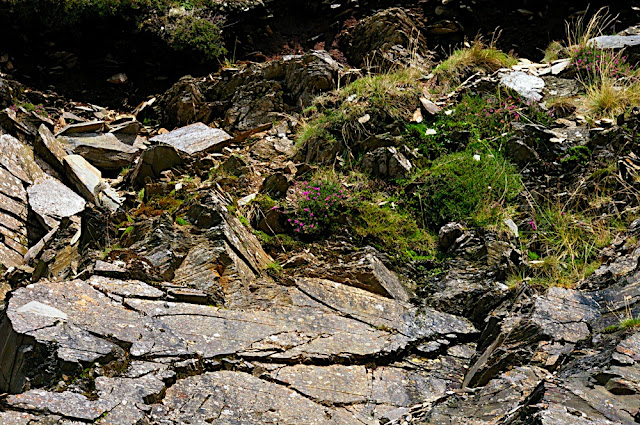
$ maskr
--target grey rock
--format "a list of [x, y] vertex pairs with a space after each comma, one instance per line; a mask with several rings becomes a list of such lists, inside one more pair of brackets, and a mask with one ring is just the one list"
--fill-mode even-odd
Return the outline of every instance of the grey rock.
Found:
[[333, 280], [348, 285], [364, 289], [371, 292], [405, 302], [409, 301], [409, 293], [396, 274], [388, 269], [375, 255], [368, 253], [348, 263], [329, 265], [323, 264], [315, 267], [311, 267], [304, 270], [306, 276], [323, 278]]
[[[377, 66], [378, 62], [384, 67], [407, 65], [411, 63], [415, 64], [427, 53], [420, 50], [427, 43], [416, 26], [405, 10], [398, 8], [390, 8], [377, 13], [360, 21], [342, 40], [342, 46], [350, 63], [362, 67], [372, 60]], [[408, 51], [416, 47], [415, 55], [403, 55], [395, 50], [396, 46]]]
[[445, 250], [447, 250], [452, 247], [456, 240], [462, 235], [464, 231], [464, 227], [459, 223], [453, 222], [445, 225], [441, 227], [438, 233], [438, 241], [440, 246]]
[[233, 138], [223, 130], [210, 127], [202, 123], [196, 123], [172, 131], [168, 133], [156, 136], [150, 139], [150, 142], [160, 143], [169, 145], [180, 151], [190, 155], [202, 152], [219, 151], [228, 144], [227, 142]]
[[178, 166], [183, 163], [182, 159], [179, 155], [174, 147], [167, 145], [157, 145], [145, 150], [140, 157], [130, 177], [132, 182], [138, 187], [140, 187], [159, 178], [162, 172]]
[[104, 127], [104, 121], [96, 120], [94, 121], [90, 121], [77, 123], [68, 125], [55, 134], [56, 138], [58, 136], [71, 134], [74, 133], [88, 133], [101, 131]]
[[516, 71], [501, 75], [500, 84], [514, 90], [524, 98], [530, 101], [538, 101], [542, 99], [541, 92], [545, 86], [545, 82], [542, 78], [520, 71]]
[[205, 423], [212, 420], [219, 424], [259, 424], [263, 423], [314, 424], [346, 424], [352, 421], [351, 415], [346, 410], [327, 407], [313, 401], [293, 390], [258, 378], [246, 373], [227, 371], [218, 371], [183, 379], [168, 389], [161, 406], [155, 407], [151, 415], [160, 423], [171, 424], [182, 424], [187, 420], [191, 423]]
[[81, 156], [94, 166], [102, 170], [119, 170], [129, 166], [135, 158], [138, 152], [138, 149], [123, 143], [115, 136], [111, 133], [102, 134], [98, 133], [78, 133], [71, 136], [60, 136], [58, 139], [69, 154], [75, 154]]
[[371, 175], [386, 178], [398, 179], [403, 178], [407, 178], [411, 172], [412, 166], [411, 162], [401, 153], [395, 147], [382, 147], [364, 155], [362, 162], [362, 166], [365, 171]]
[[32, 410], [49, 413], [59, 414], [68, 418], [95, 421], [105, 413], [115, 407], [117, 402], [113, 401], [109, 402], [100, 399], [93, 401], [82, 395], [66, 391], [67, 392], [56, 393], [35, 389], [21, 394], [13, 395], [8, 397], [7, 402], [12, 407]]
[[119, 196], [102, 177], [101, 172], [85, 160], [82, 156], [76, 155], [67, 155], [63, 161], [67, 176], [74, 185], [77, 191], [88, 201], [105, 207], [112, 211], [117, 210], [121, 204], [122, 201]]
[[62, 218], [74, 216], [84, 210], [86, 204], [85, 200], [59, 181], [52, 178], [46, 178], [31, 186], [27, 190], [29, 206], [42, 220], [45, 225], [50, 229], [56, 226]]
[[51, 131], [43, 123], [38, 130], [38, 135], [34, 142], [34, 151], [59, 173], [63, 173], [63, 159], [67, 154], [64, 148], [57, 138], [56, 139]]
[[595, 47], [601, 49], [621, 49], [635, 46], [640, 45], [640, 35], [606, 35], [593, 38], [588, 40], [587, 44]]

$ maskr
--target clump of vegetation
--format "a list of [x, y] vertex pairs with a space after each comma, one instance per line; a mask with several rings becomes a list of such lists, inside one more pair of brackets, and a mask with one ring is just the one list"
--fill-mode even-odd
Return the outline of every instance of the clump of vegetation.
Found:
[[[423, 226], [435, 230], [450, 221], [469, 220], [473, 223], [479, 225], [487, 224], [487, 210], [495, 212], [514, 199], [522, 189], [522, 184], [516, 169], [497, 152], [489, 150], [477, 152], [471, 148], [462, 152], [446, 155], [436, 160], [432, 167], [424, 172], [414, 183], [419, 186], [410, 200], [413, 210], [422, 217]], [[488, 213], [489, 218], [494, 214]]]
[[355, 143], [380, 132], [379, 130], [390, 124], [409, 121], [416, 109], [420, 106], [419, 99], [422, 94], [422, 88], [419, 82], [417, 71], [413, 69], [404, 69], [393, 72], [363, 77], [345, 87], [316, 99], [315, 104], [304, 112], [310, 118], [302, 125], [296, 139], [297, 146], [302, 147], [307, 141], [322, 140], [328, 144], [342, 143], [341, 151], [349, 151], [353, 156], [358, 149]]
[[[464, 149], [470, 141], [480, 142], [498, 150], [510, 136], [514, 122], [534, 123], [546, 126], [550, 125], [554, 118], [554, 111], [546, 110], [536, 103], [527, 102], [518, 95], [504, 89], [499, 89], [495, 94], [487, 95], [464, 95], [456, 106], [445, 113], [439, 114], [434, 121], [428, 124], [411, 124], [407, 126], [407, 135], [404, 141], [411, 146], [418, 149], [426, 158], [433, 159], [443, 153]], [[427, 134], [427, 129], [432, 129], [431, 133]]]
[[529, 219], [526, 229], [521, 229], [521, 239], [523, 246], [528, 247], [531, 268], [529, 274], [532, 285], [543, 288], [557, 286], [572, 288], [580, 281], [588, 276], [600, 266], [598, 255], [599, 251], [610, 244], [617, 230], [615, 221], [610, 218], [604, 218], [594, 217], [586, 213], [574, 212], [563, 206], [557, 205], [536, 208], [535, 215]]
[[220, 28], [213, 22], [207, 19], [201, 18], [191, 15], [187, 15], [180, 18], [176, 24], [173, 35], [172, 44], [176, 50], [188, 50], [196, 52], [202, 55], [205, 60], [211, 60], [227, 53], [223, 41]]
[[[369, 244], [384, 252], [391, 253], [402, 259], [409, 259], [413, 260], [426, 257], [431, 257], [435, 256], [437, 238], [426, 230], [420, 227], [413, 216], [409, 213], [393, 207], [387, 203], [382, 205], [371, 199], [364, 199], [353, 206], [352, 225], [353, 232], [359, 239], [360, 244], [365, 245]], [[371, 196], [374, 200], [376, 195]]]
[[294, 232], [309, 235], [318, 235], [330, 233], [335, 227], [339, 218], [345, 213], [348, 207], [348, 199], [346, 193], [334, 182], [326, 180], [324, 181], [295, 183], [294, 189], [295, 205], [292, 213], [292, 217], [287, 220], [292, 227]]
[[616, 17], [609, 15], [606, 8], [598, 10], [586, 23], [584, 17], [580, 17], [574, 23], [567, 23], [567, 43], [554, 42], [549, 45], [546, 52], [545, 59], [549, 60], [561, 58], [568, 58], [573, 69], [577, 72], [578, 78], [584, 87], [585, 92], [582, 99], [588, 113], [592, 118], [615, 117], [640, 101], [640, 74], [636, 68], [627, 62], [627, 56], [622, 52], [616, 52], [599, 48], [591, 40], [595, 37], [601, 36], [615, 22]]
[[466, 47], [456, 50], [444, 61], [437, 66], [433, 71], [434, 76], [437, 83], [441, 88], [447, 89], [455, 85], [459, 84], [474, 73], [491, 73], [503, 68], [510, 67], [518, 63], [517, 59], [513, 56], [503, 52], [495, 47], [493, 43], [485, 44], [479, 37]]

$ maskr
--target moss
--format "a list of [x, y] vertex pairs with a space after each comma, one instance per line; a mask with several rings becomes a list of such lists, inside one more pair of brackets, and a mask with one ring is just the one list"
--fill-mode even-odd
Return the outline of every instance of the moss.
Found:
[[399, 211], [388, 205], [381, 206], [371, 201], [362, 201], [354, 206], [352, 231], [360, 240], [361, 245], [372, 245], [378, 249], [402, 259], [414, 259], [435, 256], [436, 237], [419, 227], [414, 217], [407, 212]]

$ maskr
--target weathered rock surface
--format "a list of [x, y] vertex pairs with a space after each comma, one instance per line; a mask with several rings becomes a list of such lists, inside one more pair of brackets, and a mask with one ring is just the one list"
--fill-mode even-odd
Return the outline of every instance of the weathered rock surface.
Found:
[[54, 228], [62, 218], [74, 216], [84, 210], [86, 204], [85, 200], [59, 181], [52, 178], [46, 178], [27, 188], [28, 201], [31, 208], [43, 221], [48, 228]]
[[201, 152], [220, 151], [232, 137], [221, 129], [212, 128], [202, 123], [195, 123], [152, 138], [150, 142], [160, 143], [172, 146], [179, 151], [191, 155]]
[[67, 155], [63, 161], [68, 177], [74, 185], [77, 191], [88, 201], [113, 211], [117, 210], [122, 202], [117, 192], [113, 190], [107, 182], [102, 179], [102, 175], [100, 171], [89, 163], [81, 155]]
[[101, 133], [79, 133], [68, 136], [60, 136], [58, 139], [69, 154], [75, 154], [81, 156], [95, 167], [102, 170], [120, 170], [130, 165], [136, 156], [138, 149], [121, 142], [116, 136], [111, 133], [99, 134]]
[[364, 155], [362, 162], [363, 169], [371, 175], [385, 178], [398, 179], [407, 178], [412, 168], [411, 162], [401, 153], [395, 147], [381, 147]]

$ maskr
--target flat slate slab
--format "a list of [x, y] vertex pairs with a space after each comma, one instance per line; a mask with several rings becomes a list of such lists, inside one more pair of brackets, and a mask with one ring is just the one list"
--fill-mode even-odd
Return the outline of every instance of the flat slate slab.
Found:
[[232, 137], [223, 130], [209, 127], [202, 123], [197, 123], [171, 131], [168, 133], [156, 136], [149, 140], [152, 142], [169, 144], [179, 151], [192, 155], [199, 152], [220, 151]]
[[81, 133], [70, 136], [60, 136], [58, 139], [69, 152], [71, 154], [81, 155], [94, 166], [103, 170], [119, 170], [130, 165], [137, 155], [138, 149], [134, 147], [121, 142], [114, 134], [108, 133], [104, 134], [100, 133]]
[[530, 101], [539, 101], [542, 97], [541, 92], [545, 85], [544, 80], [539, 77], [520, 71], [516, 71], [514, 72], [508, 73], [502, 76], [500, 82], [503, 85], [514, 90], [524, 98]]
[[602, 49], [620, 49], [640, 45], [640, 35], [629, 35], [625, 36], [619, 35], [608, 35], [606, 36], [601, 36], [593, 38], [588, 41], [588, 45], [590, 45]]
[[34, 212], [39, 215], [49, 228], [55, 227], [60, 219], [72, 216], [79, 213], [84, 210], [86, 204], [85, 200], [58, 180], [51, 178], [47, 178], [31, 186], [27, 190], [29, 204]]

